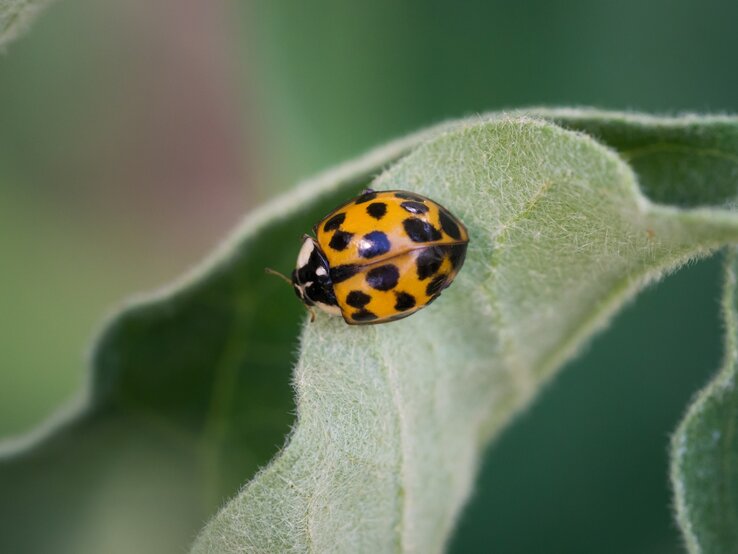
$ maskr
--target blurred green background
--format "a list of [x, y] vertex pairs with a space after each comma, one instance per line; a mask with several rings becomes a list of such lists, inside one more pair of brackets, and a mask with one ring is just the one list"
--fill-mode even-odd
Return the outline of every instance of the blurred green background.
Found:
[[[317, 171], [354, 156], [373, 145], [446, 118], [527, 105], [589, 105], [660, 112], [737, 110], [738, 5], [721, 2], [434, 2], [244, 2], [60, 0], [0, 60], [0, 429], [0, 438], [27, 431], [72, 397], [85, 381], [85, 357], [89, 343], [104, 316], [130, 294], [160, 286], [200, 259], [254, 206]], [[475, 492], [450, 546], [453, 552], [680, 552], [679, 536], [671, 518], [667, 473], [667, 439], [691, 396], [720, 361], [719, 261], [696, 263], [640, 296], [542, 395], [487, 454]]]

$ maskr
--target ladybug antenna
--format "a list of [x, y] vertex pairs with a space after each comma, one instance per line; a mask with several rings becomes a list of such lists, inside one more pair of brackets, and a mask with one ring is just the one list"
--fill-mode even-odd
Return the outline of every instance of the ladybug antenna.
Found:
[[291, 280], [286, 276], [280, 272], [277, 271], [273, 269], [267, 267], [266, 269], [265, 267], [265, 273], [279, 277], [291, 286], [293, 284]]
[[[265, 268], [265, 273], [279, 277], [287, 283], [292, 287], [293, 285], [292, 280], [283, 274], [271, 268]], [[310, 315], [310, 322], [313, 323], [316, 318], [316, 314], [313, 308], [304, 303], [302, 305], [306, 308]]]

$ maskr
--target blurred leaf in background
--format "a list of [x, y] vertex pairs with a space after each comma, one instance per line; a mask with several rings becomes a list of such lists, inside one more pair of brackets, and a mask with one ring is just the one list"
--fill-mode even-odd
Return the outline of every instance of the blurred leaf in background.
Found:
[[[84, 350], [102, 315], [127, 294], [165, 282], [202, 256], [254, 202], [292, 185], [296, 179], [350, 157], [373, 144], [442, 119], [496, 108], [535, 104], [587, 104], [647, 110], [736, 111], [737, 5], [720, 2], [549, 3], [468, 2], [462, 6], [439, 2], [347, 4], [337, 1], [305, 4], [268, 2], [226, 3], [64, 0], [50, 8], [0, 62], [0, 330], [0, 434], [16, 434], [41, 419], [80, 386], [84, 378]], [[569, 552], [678, 551], [678, 535], [671, 521], [666, 471], [668, 438], [692, 394], [718, 366], [717, 262], [710, 261], [691, 267], [644, 295], [564, 373], [490, 452], [476, 495], [462, 518], [452, 551], [485, 552], [493, 545], [506, 552], [555, 551]]]
[[222, 3], [69, 0], [55, 4], [40, 17], [29, 34], [11, 45], [0, 61], [0, 243], [2, 254], [0, 307], [0, 434], [15, 434], [31, 426], [83, 384], [85, 352], [103, 316], [129, 294], [161, 285], [200, 258], [233, 226], [254, 199], [252, 154], [258, 147], [248, 145], [243, 123], [251, 107], [238, 93], [234, 68], [239, 57]]

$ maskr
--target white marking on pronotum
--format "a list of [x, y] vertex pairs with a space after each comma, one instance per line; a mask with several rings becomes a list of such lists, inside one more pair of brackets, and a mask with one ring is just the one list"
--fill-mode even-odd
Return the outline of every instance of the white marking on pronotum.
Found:
[[297, 260], [297, 267], [300, 268], [306, 266], [312, 253], [314, 249], [313, 239], [306, 238], [299, 252]]
[[322, 266], [321, 266], [317, 268], [315, 272], [317, 276], [325, 276], [328, 274], [327, 273], [326, 269]]

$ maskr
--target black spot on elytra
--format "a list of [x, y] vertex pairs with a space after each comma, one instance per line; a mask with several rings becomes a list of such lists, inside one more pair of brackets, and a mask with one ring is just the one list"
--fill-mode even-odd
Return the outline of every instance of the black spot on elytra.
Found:
[[422, 197], [413, 193], [401, 191], [395, 193], [395, 197], [403, 199], [416, 201], [419, 202], [423, 202], [425, 199]]
[[338, 229], [343, 222], [345, 221], [346, 215], [345, 213], [339, 213], [330, 218], [324, 225], [323, 228], [325, 232], [329, 232]]
[[346, 303], [351, 306], [360, 309], [370, 302], [371, 298], [372, 297], [359, 290], [353, 290], [347, 295], [346, 299]]
[[394, 264], [386, 264], [372, 269], [367, 273], [366, 278], [367, 283], [373, 288], [377, 290], [386, 291], [390, 290], [397, 285], [399, 278], [399, 270]]
[[426, 295], [433, 296], [439, 293], [444, 287], [446, 283], [447, 275], [441, 274], [432, 280], [428, 285], [426, 289]]
[[458, 225], [450, 214], [444, 210], [440, 210], [439, 214], [441, 226], [444, 232], [454, 239], [458, 241], [461, 237], [460, 229]]
[[377, 194], [375, 191], [369, 189], [363, 193], [356, 199], [355, 204], [360, 204], [371, 201], [376, 198]]
[[390, 242], [385, 233], [378, 231], [372, 231], [362, 237], [358, 244], [358, 252], [361, 257], [368, 258], [372, 258], [387, 253], [390, 249]]
[[445, 250], [441, 247], [434, 246], [424, 248], [416, 258], [417, 275], [420, 280], [423, 280], [435, 274], [439, 269], [443, 261], [445, 254]]
[[374, 202], [376, 203], [369, 204], [366, 209], [367, 213], [372, 217], [379, 220], [386, 214], [387, 210], [387, 205], [382, 202]]
[[425, 304], [425, 306], [427, 306], [434, 302], [440, 295], [440, 293], [439, 293], [429, 298], [429, 299]]
[[421, 202], [415, 201], [406, 201], [401, 203], [401, 207], [407, 211], [413, 214], [422, 214], [426, 213], [430, 210], [426, 205]]
[[351, 240], [354, 234], [338, 230], [333, 234], [328, 246], [337, 251], [342, 251], [347, 247]]
[[370, 311], [365, 309], [360, 310], [351, 314], [351, 318], [356, 321], [369, 321], [377, 319], [377, 315]]
[[396, 292], [396, 303], [394, 308], [399, 311], [405, 311], [414, 307], [416, 303], [415, 298], [410, 294], [403, 292]]
[[355, 264], [344, 264], [330, 268], [330, 274], [331, 280], [334, 284], [342, 282], [348, 279], [356, 274], [360, 270], [360, 266]]
[[457, 244], [459, 245], [454, 245], [449, 248], [450, 254], [449, 258], [453, 268], [457, 271], [460, 269], [464, 262], [467, 249], [467, 244]]
[[414, 242], [427, 242], [439, 240], [442, 238], [441, 232], [429, 223], [414, 217], [403, 220], [403, 226], [409, 238]]

